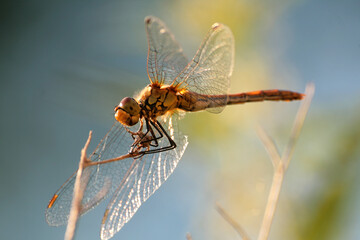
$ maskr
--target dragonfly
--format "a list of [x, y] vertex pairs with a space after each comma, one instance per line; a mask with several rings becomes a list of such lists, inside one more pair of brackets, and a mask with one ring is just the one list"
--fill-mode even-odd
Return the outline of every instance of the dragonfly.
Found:
[[[292, 91], [275, 89], [255, 91], [233, 94], [229, 94], [229, 86], [234, 64], [234, 37], [229, 27], [220, 23], [213, 24], [204, 39], [192, 60], [188, 61], [184, 54], [182, 49], [165, 24], [158, 18], [151, 16], [145, 18], [145, 25], [148, 45], [147, 64], [147, 73], [150, 83], [135, 97], [124, 97], [114, 109], [115, 123], [100, 142], [89, 158], [94, 164], [84, 169], [87, 183], [82, 202], [81, 215], [92, 209], [108, 196], [112, 196], [105, 211], [101, 224], [100, 236], [102, 240], [110, 239], [130, 220], [142, 204], [162, 185], [173, 172], [182, 156], [188, 144], [188, 138], [178, 130], [178, 120], [184, 113], [206, 110], [213, 113], [219, 113], [228, 105], [242, 104], [247, 102], [272, 101], [284, 101], [301, 100], [305, 95]], [[75, 172], [60, 188], [53, 196], [46, 209], [46, 219], [49, 225], [56, 226], [66, 224], [69, 216], [73, 193], [75, 177]]]

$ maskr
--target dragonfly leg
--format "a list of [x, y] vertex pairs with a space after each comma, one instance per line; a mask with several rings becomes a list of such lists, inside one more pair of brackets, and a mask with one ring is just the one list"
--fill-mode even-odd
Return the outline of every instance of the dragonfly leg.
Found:
[[[149, 142], [149, 145], [153, 147], [158, 147], [158, 145], [159, 145], [157, 140], [162, 138], [163, 136], [163, 135], [159, 130], [152, 122], [151, 120], [150, 122], [154, 127], [160, 135], [159, 137], [156, 137], [156, 135], [154, 131], [149, 123], [149, 121], [147, 121], [147, 127], [150, 132], [152, 136], [152, 138], [148, 140], [142, 142], [142, 143], [146, 143]], [[154, 143], [151, 142], [155, 141], [154, 142]]]
[[[176, 148], [176, 144], [159, 122], [157, 120], [153, 121], [146, 120], [146, 128], [147, 128], [146, 132], [142, 132], [139, 128], [139, 132], [134, 132], [128, 131], [132, 136], [135, 142], [131, 146], [131, 148], [129, 152], [130, 154], [135, 153], [137, 154], [135, 158], [136, 159], [141, 157], [145, 154], [150, 154], [157, 153], [170, 150]], [[168, 146], [157, 148], [159, 144], [158, 140], [164, 137], [164, 134], [168, 140], [170, 145]], [[156, 131], [160, 135], [156, 137]], [[150, 147], [155, 147], [155, 149], [150, 149]], [[145, 148], [147, 150], [141, 150]]]
[[[151, 141], [153, 141], [155, 135], [152, 129], [149, 124], [148, 120], [144, 120], [146, 121], [147, 131], [145, 132], [142, 131], [142, 127], [136, 132], [129, 132], [134, 140], [134, 141], [131, 145], [131, 147], [129, 153], [130, 154], [137, 154], [136, 158], [138, 158], [139, 157], [139, 153], [141, 150], [141, 149], [145, 148], [149, 149], [151, 145]], [[140, 154], [140, 157], [143, 155], [144, 154]], [[151, 133], [149, 136], [149, 132]]]
[[[160, 134], [160, 137], [156, 137], [156, 136], [153, 130], [150, 125], [148, 120], [146, 120], [147, 131], [144, 133], [141, 128], [136, 132], [128, 131], [131, 135], [134, 141], [131, 145], [131, 149], [129, 153], [133, 153], [140, 150], [142, 147], [146, 147], [146, 145], [151, 145], [149, 146], [157, 147], [158, 145], [158, 141], [156, 141], [164, 136], [159, 132], [158, 128], [157, 130]], [[150, 143], [155, 140], [155, 144]], [[151, 135], [149, 137], [149, 133], [150, 131]]]
[[151, 123], [157, 130], [162, 136], [162, 132], [165, 135], [168, 140], [170, 144], [169, 146], [161, 147], [162, 148], [147, 150], [138, 152], [141, 154], [141, 153], [148, 154], [152, 154], [166, 151], [174, 149], [177, 145], [176, 144], [159, 122], [156, 120], [155, 122], [151, 122]]
[[[140, 141], [142, 144], [150, 142], [149, 145], [153, 147], [158, 147], [158, 140], [162, 138], [164, 136], [161, 130], [152, 121], [146, 121], [147, 129], [148, 130], [144, 133], [140, 132], [134, 133], [139, 136], [141, 135], [142, 137], [137, 141], [132, 144], [132, 146], [139, 144]], [[151, 134], [151, 138], [145, 139], [148, 136], [146, 135], [150, 132]], [[156, 136], [156, 134], [151, 125], [154, 127], [159, 136]], [[151, 142], [154, 141], [154, 143]], [[133, 137], [134, 139], [134, 136]]]
[[157, 147], [159, 146], [158, 141], [160, 139], [164, 137], [163, 133], [162, 132], [156, 124], [152, 121], [150, 121], [150, 123], [155, 129], [159, 134], [159, 135], [157, 138], [155, 133], [151, 127], [152, 126], [148, 126], [150, 127], [151, 134], [152, 132], [152, 137], [154, 138], [151, 140], [156, 142], [154, 144], [150, 143], [150, 146]]

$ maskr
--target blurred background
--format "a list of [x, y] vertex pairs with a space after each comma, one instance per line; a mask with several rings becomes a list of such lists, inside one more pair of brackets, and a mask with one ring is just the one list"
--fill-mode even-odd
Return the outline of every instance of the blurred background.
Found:
[[[77, 168], [81, 149], [86, 141], [89, 130], [93, 130], [93, 149], [113, 123], [113, 109], [123, 97], [132, 95], [149, 83], [146, 72], [147, 45], [143, 19], [148, 15], [158, 16], [166, 23], [182, 46], [188, 58], [192, 57], [213, 22], [222, 22], [232, 29], [236, 42], [236, 60], [231, 86], [231, 93], [254, 90], [278, 88], [303, 92], [308, 81], [316, 84], [315, 96], [287, 174], [269, 239], [360, 239], [360, 190], [359, 185], [360, 157], [360, 2], [356, 0], [335, 1], [227, 0], [194, 0], [172, 1], [164, 0], [52, 1], [3, 1], [0, 13], [1, 36], [0, 41], [0, 150], [1, 154], [0, 181], [0, 235], [2, 239], [63, 239], [65, 227], [49, 227], [45, 221], [45, 209], [54, 192]], [[256, 240], [272, 178], [272, 165], [256, 132], [257, 126], [261, 126], [275, 139], [281, 152], [288, 140], [299, 102], [283, 103], [267, 102], [228, 107], [219, 115], [206, 112], [189, 114], [181, 121], [182, 131], [189, 136], [189, 146], [173, 175], [139, 210], [113, 239], [184, 239], [187, 232], [191, 233], [194, 239], [241, 239], [214, 208], [216, 200]], [[76, 239], [99, 239], [100, 223], [107, 201], [80, 219]]]

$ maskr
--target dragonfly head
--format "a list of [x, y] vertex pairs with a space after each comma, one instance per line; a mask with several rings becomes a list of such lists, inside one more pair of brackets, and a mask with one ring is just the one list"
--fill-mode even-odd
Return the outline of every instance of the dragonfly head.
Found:
[[124, 97], [126, 98], [122, 99], [119, 105], [115, 107], [114, 112], [115, 110], [115, 119], [124, 125], [128, 126], [132, 126], [136, 124], [139, 120], [140, 116], [140, 111], [141, 109], [138, 103], [135, 99], [128, 97]]

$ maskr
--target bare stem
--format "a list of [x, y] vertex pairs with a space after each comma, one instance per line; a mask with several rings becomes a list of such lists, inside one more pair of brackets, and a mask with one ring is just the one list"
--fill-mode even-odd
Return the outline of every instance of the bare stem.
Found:
[[124, 155], [123, 155], [119, 157], [105, 160], [97, 162], [92, 161], [88, 160], [84, 163], [84, 167], [88, 167], [90, 166], [106, 164], [112, 162], [123, 160], [128, 158], [132, 158], [136, 157], [140, 155], [139, 153], [129, 153]]
[[190, 233], [187, 233], [186, 235], [186, 239], [188, 240], [192, 240], [192, 237]]
[[216, 203], [216, 209], [221, 216], [231, 225], [240, 236], [243, 240], [250, 240], [250, 238], [249, 236], [241, 225], [236, 222], [233, 218], [229, 216], [225, 210], [223, 209], [219, 203]]
[[258, 240], [264, 240], [268, 239], [268, 238], [276, 209], [279, 196], [281, 190], [282, 184], [284, 177], [284, 170], [283, 165], [281, 162], [276, 168], [274, 174], [272, 183], [266, 207], [261, 228], [259, 233]]
[[263, 143], [269, 155], [272, 162], [274, 168], [281, 162], [281, 158], [278, 150], [273, 139], [267, 134], [263, 128], [259, 126], [257, 130], [258, 135]]
[[272, 183], [265, 211], [261, 228], [258, 236], [258, 240], [264, 240], [268, 239], [279, 197], [285, 173], [292, 157], [295, 147], [296, 142], [298, 138], [303, 124], [309, 108], [314, 92], [315, 88], [313, 84], [308, 84], [305, 91], [306, 97], [300, 106], [297, 114], [287, 146], [284, 153], [279, 160], [279, 154], [276, 148], [275, 144], [267, 134], [263, 131], [258, 131], [261, 139], [264, 145], [269, 153], [271, 159], [274, 166], [274, 174]]
[[72, 240], [74, 236], [78, 219], [82, 208], [81, 203], [88, 179], [84, 179], [87, 180], [82, 182], [81, 184], [81, 179], [84, 167], [85, 162], [90, 161], [88, 160], [87, 159], [86, 152], [91, 140], [92, 135], [92, 131], [90, 131], [89, 136], [86, 143], [84, 147], [81, 151], [81, 155], [78, 169], [74, 186], [74, 192], [70, 214], [65, 234], [65, 240]]
[[283, 164], [284, 162], [284, 167], [287, 168], [295, 148], [295, 145], [297, 141], [301, 131], [302, 127], [310, 106], [315, 91], [315, 87], [313, 83], [309, 83], [311, 84], [307, 84], [306, 88], [305, 93], [306, 96], [299, 109], [296, 116], [295, 122], [293, 126], [289, 141], [282, 156]]

